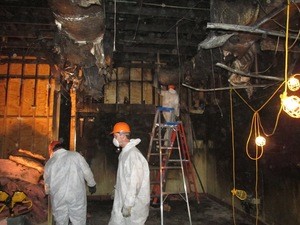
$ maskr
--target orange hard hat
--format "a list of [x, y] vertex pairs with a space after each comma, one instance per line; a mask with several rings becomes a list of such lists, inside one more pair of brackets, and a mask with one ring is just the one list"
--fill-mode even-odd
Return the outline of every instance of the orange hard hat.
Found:
[[130, 133], [130, 128], [128, 124], [124, 122], [119, 122], [115, 124], [113, 128], [113, 132], [112, 130], [111, 134], [122, 132], [125, 133]]
[[175, 85], [168, 85], [168, 89], [175, 89]]

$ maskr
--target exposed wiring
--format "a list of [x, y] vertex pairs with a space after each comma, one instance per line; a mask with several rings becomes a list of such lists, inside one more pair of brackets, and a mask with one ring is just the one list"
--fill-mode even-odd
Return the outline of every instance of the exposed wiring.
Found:
[[[234, 130], [234, 125], [233, 120], [234, 122], [233, 113], [233, 108], [232, 93], [232, 89], [230, 89], [230, 114], [231, 130], [231, 134], [232, 152], [232, 171], [233, 187], [234, 191], [236, 189], [236, 185], [235, 180], [236, 180], [235, 167], [235, 147]], [[232, 202], [232, 207], [233, 221], [234, 225], [236, 225], [235, 210], [235, 197], [233, 193], [231, 198]]]
[[116, 10], [116, 6], [117, 0], [114, 0], [114, 30], [113, 45], [113, 52], [117, 51], [116, 50], [116, 17], [117, 15]]
[[[260, 129], [265, 135], [266, 136], [272, 136], [275, 132], [278, 126], [278, 123], [280, 115], [282, 111], [282, 107], [280, 108], [276, 118], [275, 124], [273, 129], [271, 133], [270, 134], [266, 134], [260, 119], [259, 112], [272, 100], [275, 95], [281, 88], [285, 83], [286, 82], [282, 82], [281, 84], [274, 92], [264, 104], [257, 110], [256, 110], [250, 105], [248, 103], [235, 89], [233, 89], [238, 96], [254, 113], [252, 119], [250, 130], [245, 149], [248, 157], [253, 160], [257, 160], [258, 159], [262, 157], [263, 153], [263, 148], [261, 149], [261, 153], [258, 158], [256, 156], [254, 157], [251, 156], [249, 152], [249, 143], [252, 136], [256, 137], [260, 135]], [[253, 133], [254, 131], [254, 135]]]
[[[257, 201], [258, 197], [258, 185], [259, 179], [258, 181], [259, 176], [258, 172], [259, 170], [258, 165], [259, 161], [257, 159], [255, 162], [255, 200]], [[257, 202], [256, 202], [255, 207], [256, 209], [256, 211], [255, 224], [258, 225], [259, 214], [259, 210]], [[256, 147], [256, 158], [258, 158], [258, 152]], [[264, 148], [262, 147], [261, 147], [262, 149]]]
[[284, 93], [288, 92], [287, 91], [288, 69], [288, 48], [289, 50], [288, 46], [289, 32], [289, 24], [290, 8], [290, 2], [291, 1], [287, 0], [287, 9], [286, 22], [286, 26], [285, 43], [285, 71], [284, 69], [285, 73], [285, 86]]

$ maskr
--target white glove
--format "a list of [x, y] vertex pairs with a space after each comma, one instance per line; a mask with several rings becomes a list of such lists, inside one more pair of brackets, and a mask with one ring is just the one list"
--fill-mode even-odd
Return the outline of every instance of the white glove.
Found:
[[123, 217], [130, 217], [131, 215], [131, 207], [129, 207], [123, 206], [122, 208], [122, 212], [121, 210]]

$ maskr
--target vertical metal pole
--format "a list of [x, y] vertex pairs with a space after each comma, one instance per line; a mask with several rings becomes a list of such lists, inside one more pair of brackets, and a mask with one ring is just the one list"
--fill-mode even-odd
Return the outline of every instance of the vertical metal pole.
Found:
[[[161, 111], [159, 111], [158, 122], [159, 123], [158, 125], [159, 145], [159, 161], [160, 169], [159, 167], [160, 175], [160, 202], [161, 220], [161, 225], [165, 224], [164, 223], [163, 216], [163, 179], [162, 174], [163, 176], [162, 159], [162, 140], [162, 132], [161, 115]], [[158, 110], [160, 110], [159, 108]]]
[[190, 225], [192, 225], [191, 215], [190, 210], [189, 201], [187, 191], [187, 189], [185, 177], [185, 171], [184, 171], [182, 155], [180, 143], [178, 133], [178, 126], [180, 125], [177, 125], [176, 130], [176, 136], [178, 148], [179, 155], [181, 168], [183, 183], [184, 188], [187, 207], [188, 214], [189, 218], [189, 221]]

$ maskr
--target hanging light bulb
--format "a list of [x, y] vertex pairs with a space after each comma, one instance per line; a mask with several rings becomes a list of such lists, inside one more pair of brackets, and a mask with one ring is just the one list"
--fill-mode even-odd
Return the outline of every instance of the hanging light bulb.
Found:
[[262, 136], [257, 136], [255, 140], [256, 145], [260, 147], [261, 147], [265, 146], [266, 142], [266, 139]]
[[281, 103], [284, 111], [289, 115], [294, 118], [300, 118], [300, 98], [297, 96], [288, 96], [286, 95], [288, 94], [284, 93], [280, 96], [281, 98]]
[[300, 89], [300, 84], [299, 80], [294, 76], [296, 75], [292, 76], [288, 79], [288, 80], [287, 84], [289, 89], [292, 91], [296, 91]]

